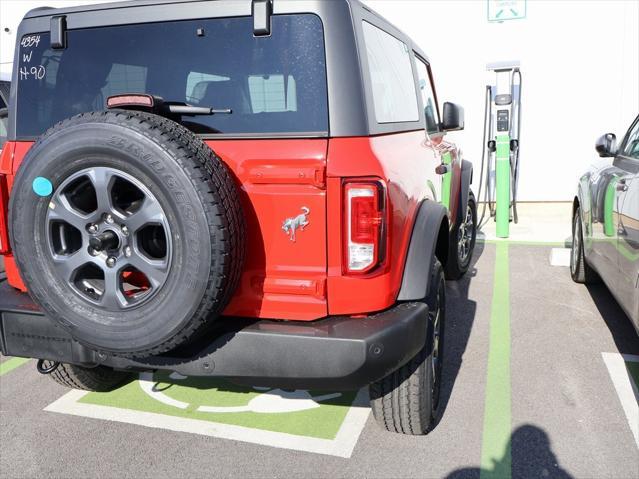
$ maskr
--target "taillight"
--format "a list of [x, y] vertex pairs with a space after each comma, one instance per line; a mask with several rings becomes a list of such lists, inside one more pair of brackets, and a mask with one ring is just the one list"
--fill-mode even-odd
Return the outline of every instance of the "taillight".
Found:
[[8, 227], [7, 215], [8, 211], [8, 203], [9, 199], [6, 175], [0, 174], [0, 254], [5, 254], [9, 252]]
[[344, 230], [345, 268], [347, 273], [363, 273], [371, 271], [383, 261], [385, 244], [386, 219], [385, 190], [380, 182], [359, 182], [345, 183], [344, 192], [345, 213]]
[[154, 104], [154, 99], [152, 95], [144, 94], [121, 94], [119, 95], [113, 95], [108, 97], [106, 104], [108, 109], [115, 108], [126, 106], [137, 106], [153, 108]]

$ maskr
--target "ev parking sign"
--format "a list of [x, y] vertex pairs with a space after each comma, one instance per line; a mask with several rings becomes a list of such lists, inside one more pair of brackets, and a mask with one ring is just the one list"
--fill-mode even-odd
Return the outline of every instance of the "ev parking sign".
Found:
[[524, 19], [526, 16], [526, 0], [487, 0], [488, 14], [488, 22], [502, 22], [508, 20]]

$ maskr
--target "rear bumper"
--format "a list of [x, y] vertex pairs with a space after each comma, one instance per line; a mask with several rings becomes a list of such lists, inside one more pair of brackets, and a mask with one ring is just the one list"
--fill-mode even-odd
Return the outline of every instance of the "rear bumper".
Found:
[[420, 351], [426, 340], [428, 309], [424, 303], [404, 303], [384, 312], [365, 318], [332, 317], [312, 322], [292, 322], [226, 318], [219, 320], [216, 330], [196, 344], [159, 356], [141, 359], [128, 359], [92, 350], [79, 343], [42, 313], [27, 295], [17, 292], [5, 282], [0, 282], [0, 344], [3, 354], [72, 363], [89, 367], [100, 364], [124, 370], [172, 370], [188, 376], [217, 376], [248, 384], [279, 387], [347, 390], [359, 388], [382, 378], [406, 363]]

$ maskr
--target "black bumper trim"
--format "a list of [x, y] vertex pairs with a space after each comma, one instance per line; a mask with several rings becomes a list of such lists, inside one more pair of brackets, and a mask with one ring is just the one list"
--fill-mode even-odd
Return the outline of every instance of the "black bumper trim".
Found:
[[171, 370], [187, 376], [215, 376], [226, 377], [238, 382], [255, 385], [317, 389], [357, 389], [380, 379], [402, 366], [418, 353], [426, 341], [428, 310], [425, 304], [416, 302], [400, 304], [391, 309], [366, 318], [333, 317], [311, 322], [272, 321], [237, 318], [218, 319], [218, 329], [197, 343], [163, 355], [141, 359], [129, 359], [91, 350], [78, 342], [41, 312], [28, 296], [11, 289], [5, 282], [0, 284], [0, 345], [4, 355], [39, 358], [88, 366], [100, 364], [124, 370]]

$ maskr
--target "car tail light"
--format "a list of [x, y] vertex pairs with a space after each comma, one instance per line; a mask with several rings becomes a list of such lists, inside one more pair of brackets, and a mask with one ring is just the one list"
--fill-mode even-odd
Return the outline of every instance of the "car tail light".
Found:
[[8, 200], [9, 200], [7, 183], [5, 174], [0, 174], [0, 254], [4, 254], [9, 252], [8, 229], [7, 213], [8, 211]]
[[369, 272], [380, 264], [384, 258], [386, 222], [386, 207], [385, 190], [380, 182], [359, 182], [345, 183], [344, 192], [345, 214], [344, 229], [345, 267], [346, 273], [362, 273]]
[[113, 95], [108, 97], [106, 103], [108, 109], [115, 108], [126, 106], [134, 106], [147, 107], [152, 108], [155, 102], [153, 96], [145, 94], [121, 94], [119, 95]]

